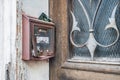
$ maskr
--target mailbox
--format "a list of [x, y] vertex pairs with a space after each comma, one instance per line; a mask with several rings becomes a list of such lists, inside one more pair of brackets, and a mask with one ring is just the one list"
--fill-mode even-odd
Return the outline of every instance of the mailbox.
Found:
[[24, 14], [22, 16], [22, 59], [25, 60], [43, 60], [48, 59], [52, 57], [54, 57], [54, 32], [55, 30], [54, 23], [50, 22], [46, 22], [33, 17], [28, 16]]

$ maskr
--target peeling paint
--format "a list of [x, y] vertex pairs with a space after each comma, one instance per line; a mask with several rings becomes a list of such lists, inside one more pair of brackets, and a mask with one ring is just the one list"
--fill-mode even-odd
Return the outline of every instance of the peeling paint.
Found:
[[[23, 11], [27, 13], [29, 13], [29, 12], [28, 10], [24, 11], [23, 8], [24, 1], [20, 0], [18, 1], [17, 2], [17, 25], [16, 32], [17, 30], [16, 37], [16, 80], [35, 80], [33, 79], [38, 80], [44, 80], [42, 79], [47, 80], [49, 80], [49, 65], [48, 61], [27, 61], [27, 62], [22, 60], [21, 56], [22, 58], [22, 13]], [[25, 5], [29, 6], [31, 5], [27, 4]], [[35, 6], [35, 3], [34, 4]]]

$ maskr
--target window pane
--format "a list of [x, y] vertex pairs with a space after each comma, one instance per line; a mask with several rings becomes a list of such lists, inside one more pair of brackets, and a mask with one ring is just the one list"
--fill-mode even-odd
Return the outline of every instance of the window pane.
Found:
[[[108, 45], [112, 43], [116, 40], [117, 36], [117, 31], [115, 29], [111, 28], [110, 28], [106, 30], [105, 29], [108, 24], [110, 24], [109, 17], [110, 19], [113, 13], [114, 9], [115, 11], [115, 17], [113, 16], [115, 19], [117, 28], [120, 32], [120, 7], [119, 0], [102, 0], [97, 13], [96, 16], [94, 23], [92, 27], [94, 31], [95, 32], [92, 32], [96, 41], [101, 44], [104, 45]], [[83, 5], [85, 9], [86, 10], [90, 20], [90, 24], [92, 25], [92, 23], [94, 19], [94, 15], [96, 11], [97, 7], [99, 3], [99, 0], [80, 0], [81, 1], [82, 5], [80, 3], [79, 0], [74, 0], [73, 1], [73, 10], [72, 12], [74, 13], [76, 21], [78, 22], [77, 25], [81, 31], [74, 31], [73, 33], [73, 37], [72, 37], [75, 44], [82, 44], [86, 42], [89, 38], [89, 34], [90, 34], [89, 30], [91, 26], [90, 26], [89, 26], [86, 15], [84, 11], [82, 6]], [[94, 54], [94, 59], [99, 59], [103, 60], [104, 59], [110, 61], [112, 60], [113, 62], [114, 60], [117, 61], [119, 57], [120, 59], [120, 48], [119, 50], [120, 44], [120, 37], [117, 42], [115, 44], [108, 47], [104, 47], [99, 45], [96, 46]], [[88, 46], [84, 46], [80, 48], [81, 47], [75, 47], [74, 44], [72, 50], [74, 54], [74, 56], [89, 59], [91, 59], [90, 50], [89, 51]], [[115, 9], [115, 7], [115, 6], [117, 7], [116, 10]], [[73, 28], [75, 26], [74, 24]]]

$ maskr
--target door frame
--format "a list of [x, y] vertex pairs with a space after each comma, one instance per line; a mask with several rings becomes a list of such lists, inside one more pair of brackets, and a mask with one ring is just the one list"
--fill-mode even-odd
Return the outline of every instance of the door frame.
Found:
[[50, 60], [50, 80], [59, 80], [57, 76], [59, 75], [56, 75], [61, 73], [61, 72], [60, 70], [62, 65], [66, 60], [68, 56], [69, 51], [68, 48], [69, 50], [68, 46], [69, 48], [68, 43], [68, 35], [65, 34], [68, 34], [68, 27], [67, 29], [68, 25], [68, 14], [67, 16], [68, 12], [67, 14], [68, 10], [67, 12], [68, 8], [68, 0], [49, 0], [49, 11], [50, 9], [49, 13], [50, 12], [49, 14], [55, 24], [56, 29], [56, 33], [55, 40], [56, 41], [55, 44], [56, 44], [55, 49], [56, 47], [55, 52], [55, 57], [51, 59]]
[[[113, 64], [115, 63], [110, 64], [112, 63], [107, 63], [101, 62], [103, 63], [97, 62], [88, 62], [74, 61], [70, 59], [70, 56], [73, 54], [69, 52], [71, 51], [70, 50], [69, 45], [70, 47], [69, 40], [69, 28], [68, 28], [70, 24], [69, 25], [69, 21], [70, 17], [68, 17], [69, 15], [69, 9], [70, 1], [72, 0], [49, 0], [49, 14], [55, 24], [56, 28], [56, 34], [55, 38], [56, 40], [55, 45], [56, 43], [55, 49], [56, 47], [55, 51], [56, 49], [55, 53], [55, 57], [51, 59], [50, 60], [50, 80], [59, 80], [60, 74], [61, 76], [62, 70], [60, 69], [69, 69], [78, 70], [89, 71], [98, 72], [114, 74], [120, 74], [120, 63], [116, 64], [118, 63]], [[99, 66], [100, 66], [101, 66], [100, 68]], [[98, 66], [99, 68], [98, 70]]]

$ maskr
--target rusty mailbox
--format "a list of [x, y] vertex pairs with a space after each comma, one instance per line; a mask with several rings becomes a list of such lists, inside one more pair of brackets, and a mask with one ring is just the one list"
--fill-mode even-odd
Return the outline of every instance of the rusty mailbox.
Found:
[[24, 14], [22, 16], [22, 59], [25, 60], [43, 60], [48, 59], [52, 57], [54, 57], [54, 29], [55, 31], [54, 23], [50, 22], [46, 22], [41, 20], [39, 20], [36, 18], [28, 16]]

